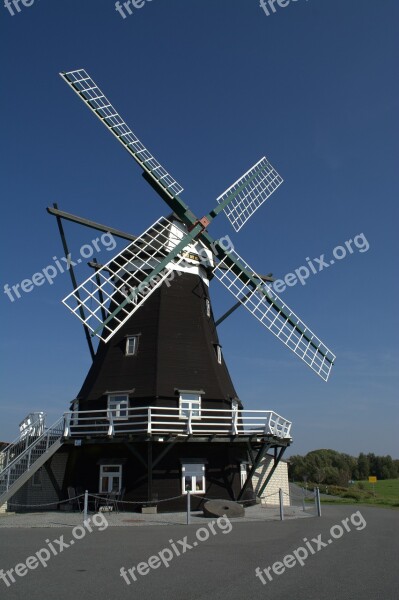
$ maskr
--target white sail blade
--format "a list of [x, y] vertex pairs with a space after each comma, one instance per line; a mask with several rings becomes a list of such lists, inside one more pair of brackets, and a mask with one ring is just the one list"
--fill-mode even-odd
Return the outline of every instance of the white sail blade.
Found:
[[[144, 287], [143, 282], [151, 273], [162, 262], [184, 237], [184, 232], [175, 227], [166, 218], [161, 218], [133, 242], [87, 279], [62, 301], [68, 309], [87, 326], [94, 335], [107, 342], [158, 287], [168, 278], [172, 269], [185, 262], [184, 258], [180, 253], [171, 263], [166, 263], [162, 270]], [[80, 315], [83, 310], [84, 318]]]
[[170, 195], [177, 195], [184, 190], [176, 181], [155, 158], [132, 131], [93, 80], [83, 68], [65, 73], [60, 73], [61, 76], [88, 106], [134, 158], [138, 163], [150, 176], [154, 178], [161, 187]]
[[217, 202], [220, 204], [227, 202], [224, 212], [237, 233], [253, 214], [271, 195], [283, 181], [281, 177], [264, 156], [260, 161], [259, 161], [239, 179], [217, 198]]
[[[234, 250], [226, 256], [217, 266], [212, 273], [243, 305], [253, 315], [270, 331], [292, 351], [298, 356], [326, 382], [336, 357], [290, 308], [281, 300], [269, 285], [265, 283]], [[251, 280], [255, 278], [256, 284]]]

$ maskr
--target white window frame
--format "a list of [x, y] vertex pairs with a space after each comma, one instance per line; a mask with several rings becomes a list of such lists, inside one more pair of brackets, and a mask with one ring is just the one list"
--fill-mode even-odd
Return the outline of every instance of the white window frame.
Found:
[[205, 301], [206, 307], [206, 313], [208, 318], [212, 317], [211, 316], [211, 308], [210, 301], [207, 297]]
[[[125, 355], [128, 356], [136, 356], [137, 354], [138, 349], [139, 337], [138, 335], [130, 335], [126, 337]], [[131, 341], [134, 341], [134, 344], [133, 351], [129, 351], [129, 346]]]
[[[184, 410], [185, 411], [192, 411], [191, 418], [197, 420], [201, 419], [201, 394], [188, 392], [180, 392], [179, 401], [179, 419], [183, 419], [187, 420], [189, 418], [189, 414], [185, 414]], [[198, 411], [197, 415], [192, 414], [194, 411]]]
[[219, 344], [215, 344], [215, 348], [217, 360], [218, 364], [222, 364], [222, 348]]
[[187, 495], [189, 490], [186, 490], [187, 479], [191, 485], [191, 490], [189, 491], [193, 494], [204, 494], [206, 491], [205, 466], [205, 464], [201, 464], [202, 468], [202, 476], [196, 475], [186, 475], [185, 470], [186, 466], [183, 462], [182, 467], [182, 494]]
[[[122, 487], [122, 464], [106, 464], [100, 465], [99, 484], [99, 493], [110, 493], [114, 491], [120, 492]], [[109, 478], [108, 486], [108, 490], [104, 491], [102, 486], [102, 482], [104, 478]], [[116, 490], [113, 484], [113, 479], [118, 478], [118, 489]], [[117, 470], [108, 472], [103, 470], [108, 468], [113, 468]]]
[[239, 409], [239, 404], [237, 400], [233, 399], [231, 401], [231, 407], [233, 412], [237, 412]]
[[[129, 395], [121, 393], [117, 393], [113, 394], [109, 394], [108, 397], [107, 408], [112, 414], [112, 419], [117, 421], [126, 420], [128, 419], [129, 399]], [[125, 410], [125, 415], [121, 414]]]

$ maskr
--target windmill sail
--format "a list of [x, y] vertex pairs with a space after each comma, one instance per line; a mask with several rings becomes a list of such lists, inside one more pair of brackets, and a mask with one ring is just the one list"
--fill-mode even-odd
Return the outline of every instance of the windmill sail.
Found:
[[327, 381], [332, 367], [336, 357], [290, 308], [282, 301], [269, 285], [265, 283], [237, 253], [233, 251], [225, 256], [212, 272], [215, 276], [243, 305], [253, 315], [270, 331], [324, 380]]
[[84, 69], [80, 69], [64, 73], [60, 73], [61, 76], [113, 134], [133, 157], [144, 170], [152, 178], [171, 196], [176, 196], [184, 190], [176, 181], [155, 158], [132, 131], [93, 80]]
[[233, 228], [238, 232], [246, 222], [253, 214], [271, 195], [283, 181], [282, 178], [265, 157], [264, 157], [250, 169], [239, 179], [217, 198], [217, 203], [226, 205], [223, 209]]
[[91, 332], [106, 343], [157, 288], [168, 278], [172, 269], [184, 263], [185, 259], [182, 254], [178, 254], [174, 261], [166, 264], [158, 274], [151, 279], [150, 283], [144, 285], [144, 281], [156, 268], [160, 266], [184, 237], [184, 233], [165, 218], [161, 218], [133, 242], [87, 279], [62, 301], [68, 309], [87, 326]]

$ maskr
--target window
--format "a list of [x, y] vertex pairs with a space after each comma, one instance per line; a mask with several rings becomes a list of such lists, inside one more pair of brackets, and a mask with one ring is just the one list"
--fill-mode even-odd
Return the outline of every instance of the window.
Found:
[[195, 494], [205, 493], [205, 464], [201, 463], [197, 464], [189, 463], [183, 463], [182, 466], [182, 493], [185, 494], [189, 491]]
[[191, 415], [192, 419], [200, 419], [201, 415], [201, 395], [197, 393], [193, 393], [181, 392], [179, 402], [179, 419], [188, 419], [191, 410]]
[[211, 315], [211, 311], [210, 300], [208, 299], [207, 298], [205, 302], [206, 304], [206, 311], [207, 317], [210, 317]]
[[109, 493], [115, 491], [120, 492], [121, 488], [122, 478], [122, 465], [109, 465], [100, 465], [100, 470], [99, 493]]
[[40, 468], [33, 474], [32, 481], [32, 485], [36, 487], [41, 487], [42, 485], [42, 475], [43, 473], [42, 468]]
[[134, 356], [137, 354], [138, 344], [138, 336], [129, 336], [126, 338], [126, 342], [125, 355], [128, 356]]
[[115, 420], [125, 420], [128, 418], [129, 398], [127, 394], [117, 394], [113, 395], [108, 395], [108, 408], [112, 413], [112, 418]]
[[232, 411], [236, 412], [238, 411], [238, 407], [239, 405], [237, 400], [233, 399], [232, 399], [231, 403]]
[[222, 362], [222, 352], [221, 347], [219, 344], [215, 344], [215, 349], [217, 360], [217, 361], [220, 365]]

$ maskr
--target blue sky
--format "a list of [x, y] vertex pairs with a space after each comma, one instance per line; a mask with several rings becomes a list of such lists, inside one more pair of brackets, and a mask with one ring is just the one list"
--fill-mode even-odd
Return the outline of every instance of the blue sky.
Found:
[[[397, 273], [398, 237], [397, 34], [398, 4], [393, 0], [297, 0], [267, 16], [256, 0], [152, 0], [123, 20], [111, 0], [38, 0], [12, 16], [0, 6], [3, 87], [2, 102], [2, 290], [32, 276], [63, 255], [55, 221], [44, 209], [55, 201], [64, 210], [138, 234], [168, 209], [141, 177], [139, 168], [61, 80], [57, 72], [86, 68], [141, 139], [184, 187], [183, 198], [200, 217], [215, 204], [215, 198], [265, 154], [283, 177], [285, 182], [237, 235], [222, 215], [210, 228], [214, 237], [229, 234], [238, 252], [258, 271], [281, 277], [323, 254], [330, 260], [334, 248], [363, 233], [370, 249], [354, 252], [284, 292], [282, 297], [337, 355], [336, 367], [327, 385], [241, 308], [219, 328], [224, 355], [245, 408], [274, 410], [293, 421], [294, 454], [325, 446], [354, 454], [364, 450], [398, 457], [398, 290]], [[15, 438], [19, 421], [30, 411], [43, 409], [54, 422], [74, 398], [91, 363], [81, 327], [60, 302], [71, 289], [67, 272], [13, 301], [2, 292], [2, 379], [0, 440]], [[73, 257], [96, 236], [93, 231], [65, 224]], [[216, 281], [212, 286], [213, 309], [217, 317], [233, 302]], [[96, 254], [100, 263], [112, 257], [106, 247]], [[83, 263], [75, 271], [80, 282], [88, 275]]]

